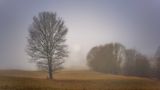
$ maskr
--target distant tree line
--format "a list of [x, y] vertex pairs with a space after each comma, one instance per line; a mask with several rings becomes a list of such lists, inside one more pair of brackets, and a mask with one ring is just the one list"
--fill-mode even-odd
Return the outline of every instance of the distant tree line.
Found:
[[[146, 56], [134, 49], [129, 49], [125, 48], [125, 46], [119, 43], [110, 43], [108, 44], [102, 45], [93, 47], [89, 52], [87, 56], [87, 60], [88, 64], [90, 67], [92, 69], [99, 72], [114, 74], [128, 75], [133, 76], [151, 77], [155, 76], [154, 77], [160, 78], [160, 47], [157, 51], [153, 59], [154, 60], [151, 60]], [[153, 62], [155, 63], [152, 63]]]

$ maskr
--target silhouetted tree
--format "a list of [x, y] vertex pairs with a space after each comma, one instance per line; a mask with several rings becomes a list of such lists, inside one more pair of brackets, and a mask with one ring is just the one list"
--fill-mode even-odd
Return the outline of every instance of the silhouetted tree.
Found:
[[133, 75], [135, 72], [135, 67], [136, 55], [138, 54], [136, 50], [132, 49], [127, 49], [126, 52], [126, 59], [123, 69], [123, 74], [128, 75]]
[[56, 13], [48, 12], [40, 12], [38, 16], [34, 16], [33, 18], [33, 22], [30, 28], [29, 29], [29, 33], [27, 51], [28, 55], [31, 56], [32, 60], [37, 64], [39, 68], [44, 70], [48, 71], [49, 77], [51, 80], [52, 78], [52, 73], [53, 73], [57, 70], [62, 68], [62, 66], [61, 66], [64, 62], [64, 57], [66, 57], [68, 56], [67, 47], [65, 44], [66, 39], [65, 38], [66, 35], [68, 30], [64, 24], [64, 22], [61, 18], [57, 17]]
[[148, 61], [147, 57], [139, 53], [136, 57], [135, 66], [135, 75], [138, 76], [149, 76], [150, 66], [149, 59]]
[[94, 70], [96, 71], [108, 73], [119, 74], [121, 70], [121, 65], [123, 58], [122, 59], [123, 55], [121, 54], [124, 50], [126, 48], [122, 45], [118, 43], [109, 43], [111, 44], [107, 44], [103, 46], [99, 46], [92, 48], [89, 52], [87, 56], [88, 65]]
[[155, 76], [160, 79], [160, 47], [159, 47], [156, 52], [155, 55], [155, 61], [156, 59], [155, 68], [155, 73], [156, 75]]
[[126, 56], [127, 58], [125, 63], [124, 66], [123, 70], [125, 75], [129, 75], [142, 76], [149, 76], [150, 66], [150, 64], [147, 58], [145, 57], [147, 56], [145, 56], [133, 49], [130, 49], [126, 50]]
[[157, 57], [156, 62], [156, 70], [155, 71], [157, 72], [155, 73], [157, 78], [160, 79], [160, 57]]
[[97, 46], [91, 49], [88, 54], [87, 57], [88, 64], [90, 67], [92, 69], [96, 71], [108, 73], [117, 74], [133, 75], [136, 76], [149, 76], [150, 66], [149, 60], [148, 60], [146, 56], [143, 55], [137, 51], [133, 49], [126, 49], [122, 44], [116, 43], [112, 43], [101, 46]]

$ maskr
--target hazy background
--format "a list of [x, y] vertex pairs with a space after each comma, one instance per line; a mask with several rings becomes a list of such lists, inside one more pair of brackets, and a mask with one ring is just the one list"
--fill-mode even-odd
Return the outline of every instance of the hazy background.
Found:
[[30, 69], [35, 70], [35, 65], [29, 62], [29, 58], [26, 53], [25, 50], [27, 42], [26, 38], [28, 35], [28, 28], [32, 21], [33, 16], [38, 15], [39, 12], [44, 11], [48, 11], [57, 12], [58, 16], [62, 17], [65, 21], [65, 23], [69, 30], [67, 37], [67, 44], [69, 45], [70, 55], [65, 64], [65, 67], [70, 68], [86, 68], [86, 62], [85, 57], [89, 50], [94, 46], [111, 42], [120, 42], [128, 48], [134, 48], [143, 53], [149, 56], [153, 56], [160, 43], [160, 0], [0, 0], [0, 69]]

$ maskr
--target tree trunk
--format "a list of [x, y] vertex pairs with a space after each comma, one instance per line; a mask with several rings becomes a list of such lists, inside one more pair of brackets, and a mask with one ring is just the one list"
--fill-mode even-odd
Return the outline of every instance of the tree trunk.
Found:
[[52, 72], [52, 59], [48, 59], [48, 67], [49, 71], [48, 69], [49, 79], [53, 79]]
[[52, 74], [52, 72], [50, 66], [49, 67], [49, 73], [48, 71], [49, 75], [49, 79], [53, 79]]

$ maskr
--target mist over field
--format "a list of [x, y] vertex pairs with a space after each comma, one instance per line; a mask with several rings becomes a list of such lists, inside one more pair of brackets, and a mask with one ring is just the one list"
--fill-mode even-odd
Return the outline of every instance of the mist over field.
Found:
[[160, 90], [160, 0], [0, 0], [0, 90]]
[[103, 45], [107, 43], [118, 42], [124, 45], [128, 48], [135, 48], [140, 52], [146, 55], [150, 58], [154, 55], [157, 49], [160, 44], [159, 36], [160, 30], [160, 23], [159, 19], [160, 13], [159, 9], [160, 7], [160, 2], [157, 0], [134, 0], [130, 1], [124, 0], [102, 0], [98, 1], [98, 0], [93, 1], [89, 0], [85, 1], [76, 1], [72, 0], [66, 1], [60, 1], [48, 0], [44, 1], [18, 0], [14, 1], [2, 0], [0, 2], [0, 46], [0, 69], [20, 69], [35, 70], [37, 66], [33, 63], [30, 63], [28, 59], [29, 59], [25, 51], [26, 45], [26, 39], [28, 35], [28, 29], [31, 24], [33, 16], [37, 15], [41, 11], [46, 11], [57, 12], [58, 15], [64, 19], [66, 25], [69, 30], [66, 43], [68, 44], [70, 53], [69, 52], [69, 56], [64, 64], [66, 68], [78, 69], [83, 68], [88, 68], [87, 63], [86, 57], [90, 49], [95, 46], [99, 45]]

